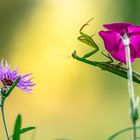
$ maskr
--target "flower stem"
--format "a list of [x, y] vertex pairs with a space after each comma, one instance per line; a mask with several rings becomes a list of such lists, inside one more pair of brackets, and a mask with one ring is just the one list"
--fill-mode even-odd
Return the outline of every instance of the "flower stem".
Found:
[[136, 140], [137, 138], [137, 127], [136, 129], [137, 125], [136, 125], [137, 123], [137, 118], [135, 118], [135, 113], [137, 112], [135, 112], [137, 108], [135, 108], [136, 103], [135, 101], [135, 97], [133, 83], [132, 71], [131, 60], [130, 53], [130, 49], [129, 45], [125, 45], [126, 58], [127, 68], [128, 68], [127, 72], [128, 80], [128, 88], [130, 96], [130, 103], [131, 113], [131, 117], [133, 125], [133, 140]]
[[7, 140], [10, 140], [9, 133], [8, 135], [8, 130], [6, 124], [5, 116], [4, 109], [5, 97], [2, 96], [1, 103], [1, 110], [3, 122], [4, 127], [7, 138]]
[[133, 139], [136, 140], [137, 140], [137, 128], [136, 121], [134, 121], [133, 124]]

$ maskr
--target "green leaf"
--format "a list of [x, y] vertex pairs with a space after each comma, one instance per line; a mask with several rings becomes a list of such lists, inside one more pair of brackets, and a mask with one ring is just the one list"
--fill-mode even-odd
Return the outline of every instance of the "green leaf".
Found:
[[12, 91], [16, 86], [18, 83], [20, 79], [20, 77], [16, 79], [16, 80], [9, 89], [6, 94], [4, 94], [5, 97], [9, 96]]
[[35, 127], [31, 126], [32, 127], [21, 128], [21, 115], [18, 115], [18, 116], [16, 120], [14, 131], [14, 133], [10, 138], [14, 137], [13, 138], [13, 140], [20, 140], [19, 137], [20, 139], [20, 134], [22, 134], [31, 130], [35, 129]]
[[[35, 127], [25, 127], [27, 128], [23, 128], [19, 130], [19, 134], [22, 134], [31, 130], [35, 129]], [[10, 138], [12, 138], [14, 136], [12, 135]]]
[[17, 117], [15, 124], [13, 138], [13, 140], [20, 140], [20, 135], [21, 121], [21, 116], [20, 113]]
[[22, 128], [19, 133], [22, 134], [28, 131], [35, 129], [35, 127], [25, 127], [27, 128]]
[[[115, 133], [106, 140], [112, 140], [118, 136], [119, 135], [123, 133], [128, 131], [133, 130], [133, 127], [128, 127], [130, 128], [126, 128], [119, 131]], [[140, 126], [138, 126], [137, 129], [140, 129]]]

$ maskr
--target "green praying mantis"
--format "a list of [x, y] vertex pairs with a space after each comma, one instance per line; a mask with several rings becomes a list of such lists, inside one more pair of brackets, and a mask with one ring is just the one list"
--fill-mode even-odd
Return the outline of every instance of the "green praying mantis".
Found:
[[[83, 56], [81, 57], [77, 55], [76, 51], [75, 50], [72, 54], [72, 57], [77, 60], [87, 64], [101, 68], [101, 70], [107, 71], [119, 76], [123, 78], [127, 79], [127, 68], [122, 66], [122, 63], [115, 64], [114, 65], [113, 60], [109, 54], [105, 54], [102, 52], [101, 52], [104, 56], [108, 58], [109, 60], [105, 62], [92, 61], [88, 59], [89, 57], [93, 55], [99, 51], [99, 48], [95, 42], [92, 38], [93, 37], [86, 34], [82, 31], [85, 26], [89, 25], [89, 23], [93, 18], [91, 19], [80, 28], [80, 32], [79, 30], [80, 36], [79, 35], [78, 40], [89, 46], [93, 48], [93, 51], [87, 53]], [[133, 81], [140, 84], [140, 74], [136, 72], [133, 71]]]

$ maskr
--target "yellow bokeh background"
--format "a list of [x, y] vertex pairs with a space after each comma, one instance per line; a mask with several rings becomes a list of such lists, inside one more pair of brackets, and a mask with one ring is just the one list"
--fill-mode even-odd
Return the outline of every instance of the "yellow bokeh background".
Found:
[[[32, 94], [25, 93], [19, 89], [15, 89], [6, 101], [5, 111], [6, 115], [7, 123], [10, 134], [12, 134], [16, 116], [20, 113], [23, 119], [22, 126], [36, 126], [36, 130], [34, 131], [23, 134], [21, 138], [23, 140], [56, 140], [60, 139], [73, 140], [105, 140], [113, 133], [121, 129], [131, 125], [129, 114], [129, 98], [127, 88], [127, 81], [109, 73], [101, 71], [102, 70], [79, 62], [71, 58], [71, 53], [75, 50], [81, 55], [90, 50], [89, 48], [85, 46], [77, 40], [80, 27], [91, 18], [94, 17], [90, 25], [85, 28], [85, 32], [89, 34], [95, 34], [94, 39], [102, 51], [104, 49], [102, 39], [98, 36], [98, 32], [103, 29], [102, 25], [105, 23], [116, 22], [122, 22], [127, 21], [136, 24], [140, 23], [136, 16], [137, 11], [133, 9], [138, 9], [136, 2], [140, 3], [135, 0], [132, 6], [130, 0], [117, 1], [113, 0], [40, 0], [8, 0], [0, 3], [0, 57], [6, 59], [11, 64], [12, 68], [18, 65], [20, 73], [33, 73], [33, 80], [36, 84]], [[0, 115], [0, 140], [4, 140], [6, 139], [2, 123], [2, 119]], [[91, 58], [91, 59], [106, 61], [105, 57], [99, 53]], [[137, 60], [133, 65], [136, 70], [140, 70], [138, 66], [139, 60]], [[135, 83], [135, 91], [139, 96], [139, 85]], [[123, 140], [123, 135], [121, 139]]]

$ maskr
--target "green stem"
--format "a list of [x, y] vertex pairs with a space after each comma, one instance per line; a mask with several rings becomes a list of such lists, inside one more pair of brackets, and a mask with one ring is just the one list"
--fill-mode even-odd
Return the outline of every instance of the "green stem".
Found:
[[133, 140], [137, 140], [137, 129], [136, 127], [137, 119], [135, 119], [134, 115], [135, 117], [135, 112], [137, 108], [135, 108], [136, 101], [135, 100], [135, 96], [133, 84], [132, 68], [131, 64], [130, 49], [129, 45], [125, 45], [126, 59], [127, 66], [128, 70], [127, 72], [128, 80], [128, 88], [130, 96], [130, 101], [131, 113], [131, 117], [133, 124]]
[[133, 124], [133, 139], [136, 140], [137, 140], [137, 128], [136, 121], [134, 121]]
[[10, 140], [9, 134], [8, 133], [8, 129], [7, 129], [5, 116], [4, 109], [5, 97], [2, 96], [1, 103], [1, 110], [3, 122], [4, 127], [7, 138], [7, 140]]

